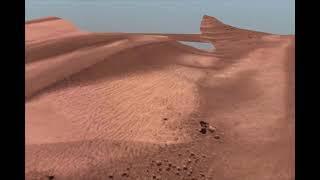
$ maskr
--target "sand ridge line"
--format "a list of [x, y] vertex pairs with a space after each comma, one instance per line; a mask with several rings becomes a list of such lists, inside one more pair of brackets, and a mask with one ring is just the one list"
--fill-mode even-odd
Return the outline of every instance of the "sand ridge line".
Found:
[[[38, 174], [41, 178], [52, 177], [59, 179], [104, 179], [112, 175], [112, 179], [147, 179], [151, 178], [172, 179], [261, 179], [278, 180], [280, 176], [285, 180], [294, 179], [294, 142], [294, 134], [292, 94], [294, 83], [292, 76], [294, 37], [272, 35], [226, 26], [214, 18], [203, 16], [203, 34], [187, 35], [179, 34], [163, 36], [125, 33], [105, 33], [105, 38], [100, 41], [98, 33], [91, 33], [86, 38], [78, 39], [81, 45], [63, 51], [63, 46], [68, 47], [72, 38], [59, 36], [64, 32], [64, 28], [74, 30], [70, 25], [61, 21], [47, 21], [31, 24], [27, 33], [35, 33], [31, 38], [43, 43], [26, 45], [35, 53], [47, 49], [37, 60], [27, 64], [26, 84], [36, 97], [26, 98], [26, 178], [31, 179]], [[214, 44], [217, 49], [212, 55], [196, 54], [196, 50], [179, 44], [176, 40], [205, 40]], [[202, 120], [215, 127], [215, 133], [199, 133], [199, 124]], [[59, 31], [49, 28], [61, 24]], [[60, 39], [51, 42], [48, 37]], [[119, 37], [109, 41], [103, 41], [112, 37]]]
[[49, 17], [46, 17], [32, 20], [26, 21], [25, 24], [42, 23], [41, 22], [49, 21], [60, 20], [61, 20], [61, 18], [52, 16]]
[[[26, 80], [28, 83], [26, 86], [26, 97], [29, 97], [39, 90], [71, 75], [79, 72], [83, 69], [85, 69], [98, 63], [104, 60], [108, 57], [120, 52], [124, 51], [128, 49], [140, 46], [145, 46], [149, 44], [165, 42], [169, 41], [165, 38], [160, 38], [147, 37], [143, 36], [139, 38], [133, 38], [121, 40], [103, 46], [93, 47], [88, 47], [52, 58], [50, 58], [29, 64], [26, 67]], [[65, 67], [72, 67], [72, 72], [71, 70]], [[96, 57], [95, 54], [100, 54]]]

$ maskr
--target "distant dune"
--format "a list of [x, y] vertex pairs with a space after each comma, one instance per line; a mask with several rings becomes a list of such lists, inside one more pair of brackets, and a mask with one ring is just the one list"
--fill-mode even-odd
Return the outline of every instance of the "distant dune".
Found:
[[[266, 180], [294, 180], [294, 135], [295, 127], [294, 110], [294, 93], [295, 39], [294, 35], [278, 35], [237, 28], [226, 24], [213, 17], [204, 15], [201, 22], [199, 34], [118, 33], [94, 33], [82, 31], [66, 20], [55, 17], [43, 18], [26, 22], [25, 88], [26, 109], [26, 179], [82, 179], [86, 180], [125, 179], [173, 179]], [[215, 49], [212, 53], [179, 43], [178, 41], [205, 42], [213, 43]]]

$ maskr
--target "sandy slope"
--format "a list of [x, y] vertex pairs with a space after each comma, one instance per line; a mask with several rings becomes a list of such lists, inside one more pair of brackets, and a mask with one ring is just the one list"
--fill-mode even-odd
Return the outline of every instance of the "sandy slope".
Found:
[[[49, 179], [53, 177], [57, 179], [109, 179], [110, 174], [115, 179], [159, 179], [196, 179], [243, 180], [271, 180], [294, 179], [294, 36], [282, 36], [236, 28], [225, 24], [212, 17], [204, 16], [200, 26], [201, 34], [154, 34], [132, 33], [93, 33], [80, 31], [72, 24], [64, 20], [53, 17], [26, 22], [26, 53], [25, 57], [26, 73], [26, 179]], [[212, 42], [216, 48], [215, 52], [209, 53], [179, 43], [175, 40]], [[203, 134], [198, 131], [202, 120], [215, 127], [216, 131]], [[158, 165], [154, 161], [162, 161]]]

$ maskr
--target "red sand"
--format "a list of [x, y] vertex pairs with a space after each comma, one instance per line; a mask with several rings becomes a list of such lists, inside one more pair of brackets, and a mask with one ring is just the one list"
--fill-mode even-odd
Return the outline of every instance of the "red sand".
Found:
[[[204, 16], [200, 26], [201, 34], [159, 34], [127, 33], [93, 33], [80, 31], [70, 23], [62, 19], [53, 17], [26, 22], [26, 88], [25, 92], [26, 104], [26, 179], [48, 179], [52, 176], [56, 179], [107, 179], [112, 175], [114, 179], [158, 179], [195, 179], [244, 180], [285, 180], [294, 178], [294, 35], [283, 36], [241, 29], [227, 25], [212, 17]], [[187, 41], [212, 42], [217, 50], [210, 53], [178, 43], [177, 40]], [[216, 128], [215, 132], [199, 133], [200, 121], [205, 121]], [[162, 161], [158, 165], [151, 161]]]

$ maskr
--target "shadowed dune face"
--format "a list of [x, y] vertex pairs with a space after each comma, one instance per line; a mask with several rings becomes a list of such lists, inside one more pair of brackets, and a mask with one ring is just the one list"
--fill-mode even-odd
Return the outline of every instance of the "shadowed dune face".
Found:
[[[201, 34], [154, 34], [132, 33], [96, 33], [82, 32], [65, 20], [52, 17], [26, 22], [26, 53], [25, 57], [26, 75], [26, 177], [30, 179], [53, 176], [57, 179], [105, 179], [111, 175], [116, 179], [150, 179], [154, 175], [163, 179], [199, 179], [205, 177], [209, 179], [276, 179], [294, 179], [294, 36], [281, 36], [237, 28], [227, 25], [212, 17], [204, 15], [200, 27]], [[212, 42], [216, 50], [208, 52], [179, 43], [177, 41]], [[205, 121], [216, 128], [215, 132], [199, 133], [199, 121]], [[152, 164], [152, 161], [162, 161], [161, 165]]]

